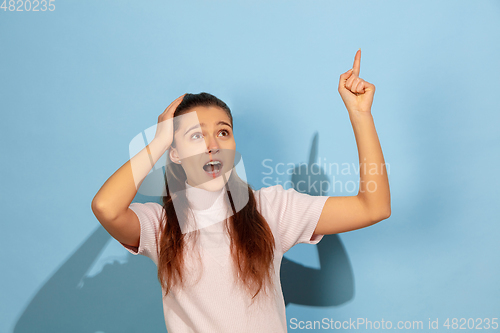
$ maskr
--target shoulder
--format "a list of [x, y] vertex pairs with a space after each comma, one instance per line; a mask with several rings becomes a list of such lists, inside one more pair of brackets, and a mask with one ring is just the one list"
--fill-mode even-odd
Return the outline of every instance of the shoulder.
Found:
[[313, 208], [321, 210], [329, 196], [315, 196], [305, 193], [300, 192], [293, 188], [284, 189], [282, 184], [276, 185], [262, 188], [256, 191], [256, 198], [260, 201], [263, 209], [268, 209], [277, 212], [289, 211], [291, 213], [296, 213]]
[[321, 213], [328, 196], [313, 196], [309, 194], [299, 192], [293, 188], [284, 189], [282, 185], [277, 185], [259, 189], [258, 195], [262, 201], [262, 213], [265, 217], [278, 231], [282, 252], [284, 253], [296, 244], [301, 243], [316, 244], [322, 237], [313, 238], [313, 233], [318, 222]]
[[162, 205], [157, 202], [147, 202], [143, 203], [137, 202], [132, 202], [129, 207], [132, 209], [139, 209], [152, 211], [158, 213], [163, 211], [164, 209]]
[[263, 212], [278, 211], [281, 206], [286, 205], [287, 197], [289, 197], [292, 191], [296, 190], [292, 189], [285, 190], [281, 184], [271, 186], [262, 188], [254, 191], [254, 195], [257, 202], [260, 208]]
[[165, 216], [165, 212], [164, 207], [160, 204], [156, 202], [148, 202], [144, 203], [134, 202], [129, 205], [130, 209], [134, 211], [141, 221], [147, 221], [151, 224], [155, 225], [159, 225], [161, 220], [163, 220]]
[[268, 187], [264, 187], [257, 190], [254, 190], [254, 194], [259, 197], [272, 198], [282, 194], [287, 191], [282, 187], [281, 183], [277, 185], [270, 186]]
[[285, 190], [281, 184], [271, 186], [262, 188], [254, 192], [256, 197], [258, 197], [269, 203], [276, 203], [285, 200], [296, 195], [302, 196], [307, 194], [298, 193], [295, 189], [291, 188]]

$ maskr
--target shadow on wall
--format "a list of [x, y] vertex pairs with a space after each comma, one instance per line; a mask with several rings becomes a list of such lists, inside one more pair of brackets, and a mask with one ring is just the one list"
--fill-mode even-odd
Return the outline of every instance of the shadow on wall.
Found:
[[[289, 260], [283, 257], [280, 273], [282, 288], [286, 306], [290, 303], [302, 305], [317, 306], [338, 306], [354, 298], [354, 278], [352, 268], [346, 252], [338, 234], [324, 236], [322, 240], [316, 245], [321, 269], [310, 268]], [[305, 186], [311, 191], [300, 191], [298, 184], [320, 184], [324, 182], [330, 188], [330, 181], [324, 170], [317, 164], [318, 148], [318, 132], [314, 136], [307, 166], [303, 163], [293, 169], [291, 182], [294, 186], [295, 190], [312, 195], [328, 195], [322, 192], [322, 186], [316, 187]]]
[[[109, 241], [111, 235], [100, 225], [84, 243], [60, 268], [37, 293], [21, 315], [14, 329], [14, 333], [55, 333], [59, 332], [86, 333], [103, 332], [107, 333], [166, 332], [161, 298], [162, 292], [157, 277], [156, 266], [149, 258], [129, 254], [129, 262], [122, 264], [117, 262], [106, 264], [99, 274], [90, 278], [83, 277]], [[352, 269], [346, 252], [338, 235], [325, 235], [317, 245], [321, 269], [310, 268], [289, 260], [283, 257], [280, 276], [286, 305], [293, 304], [316, 306], [338, 306], [354, 298], [354, 279]], [[316, 133], [312, 144], [308, 166], [303, 165], [295, 168], [292, 177], [293, 185], [301, 180], [310, 181], [319, 180], [328, 181], [324, 171], [314, 164], [317, 156], [318, 134]], [[151, 197], [144, 197], [138, 194], [136, 198], [143, 202], [151, 201]], [[302, 169], [309, 167], [318, 169], [312, 172]], [[308, 193], [312, 195], [322, 195], [321, 189], [316, 193]], [[83, 279], [83, 287], [78, 287]]]

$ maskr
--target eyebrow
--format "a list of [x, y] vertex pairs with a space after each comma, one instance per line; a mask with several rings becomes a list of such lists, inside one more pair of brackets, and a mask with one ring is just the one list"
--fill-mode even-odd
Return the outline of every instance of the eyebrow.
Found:
[[[202, 123], [198, 124], [197, 124], [191, 127], [186, 131], [184, 135], [185, 135], [190, 131], [195, 128], [200, 127], [200, 124], [202, 128], [203, 127], [205, 127], [205, 123]], [[219, 122], [215, 124], [218, 125], [226, 125], [230, 127], [232, 130], [232, 126], [226, 122], [224, 121], [219, 121]]]

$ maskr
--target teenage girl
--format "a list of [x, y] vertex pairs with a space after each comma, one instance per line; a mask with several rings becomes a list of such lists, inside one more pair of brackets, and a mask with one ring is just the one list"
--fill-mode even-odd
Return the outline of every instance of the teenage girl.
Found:
[[[279, 277], [281, 260], [285, 252], [298, 243], [317, 244], [324, 235], [341, 233], [370, 226], [390, 216], [390, 191], [384, 159], [371, 112], [375, 86], [359, 77], [361, 50], [357, 50], [352, 68], [340, 76], [338, 90], [347, 109], [355, 135], [359, 155], [360, 171], [359, 193], [354, 196], [311, 196], [277, 185], [255, 190], [238, 176], [234, 167], [238, 160], [233, 132], [233, 120], [229, 107], [222, 101], [209, 93], [185, 94], [173, 101], [159, 117], [155, 137], [146, 147], [122, 166], [105, 182], [92, 201], [92, 210], [103, 227], [133, 255], [140, 254], [151, 258], [158, 268], [158, 277], [163, 293], [163, 308], [167, 330], [171, 333], [202, 332], [287, 332], [285, 308]], [[164, 153], [167, 153], [165, 194], [162, 198], [163, 202], [132, 203], [145, 177]]]

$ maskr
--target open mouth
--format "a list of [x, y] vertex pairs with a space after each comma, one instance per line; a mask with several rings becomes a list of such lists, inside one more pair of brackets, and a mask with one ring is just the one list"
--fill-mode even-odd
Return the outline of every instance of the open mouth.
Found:
[[223, 164], [221, 161], [217, 160], [212, 160], [214, 161], [210, 161], [203, 166], [204, 171], [209, 175], [215, 178], [219, 176], [221, 172], [223, 165]]

